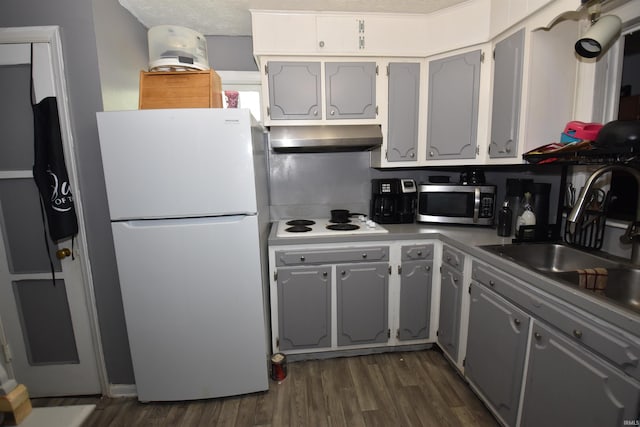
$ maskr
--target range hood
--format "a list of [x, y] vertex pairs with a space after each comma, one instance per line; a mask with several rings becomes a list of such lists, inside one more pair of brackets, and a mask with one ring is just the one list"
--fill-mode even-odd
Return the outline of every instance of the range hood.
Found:
[[322, 126], [270, 126], [270, 139], [272, 149], [277, 152], [304, 152], [308, 153], [319, 152], [354, 151], [365, 151], [379, 147], [382, 143], [382, 133], [379, 125], [326, 125]]

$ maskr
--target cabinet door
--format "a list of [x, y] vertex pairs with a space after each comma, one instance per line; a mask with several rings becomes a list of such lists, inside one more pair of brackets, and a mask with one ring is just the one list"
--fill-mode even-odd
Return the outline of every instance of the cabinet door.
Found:
[[524, 29], [497, 43], [494, 51], [493, 106], [491, 125], [491, 138], [489, 152], [490, 158], [512, 158], [518, 156], [518, 134], [522, 83], [524, 39], [525, 33]]
[[481, 50], [474, 51], [429, 62], [429, 82], [427, 140], [427, 160], [452, 159], [476, 159], [480, 78]]
[[321, 120], [321, 68], [319, 62], [282, 62], [270, 61], [267, 66], [269, 93], [269, 115], [272, 120]]
[[331, 268], [327, 266], [317, 267], [283, 268], [278, 269], [277, 287], [278, 291], [278, 315], [279, 349], [284, 350], [306, 348], [331, 347], [331, 341], [331, 297]]
[[528, 334], [529, 316], [493, 292], [476, 283], [471, 286], [469, 326], [465, 364], [465, 375], [475, 385], [508, 425], [515, 425], [521, 388]]
[[325, 66], [326, 114], [328, 120], [339, 119], [374, 119], [376, 115], [376, 62], [327, 62]]
[[400, 290], [400, 323], [398, 333], [398, 339], [403, 340], [425, 339], [429, 337], [429, 332], [431, 308], [432, 276], [432, 261], [406, 261], [402, 263]]
[[391, 162], [396, 161], [417, 161], [417, 147], [419, 116], [420, 76], [420, 63], [390, 63], [388, 81], [388, 121], [387, 144], [387, 160]]
[[558, 332], [540, 323], [535, 320], [532, 332], [521, 421], [521, 426], [569, 426], [614, 426], [625, 425], [625, 421], [637, 424], [640, 398], [640, 384], [636, 381], [616, 370], [580, 346], [572, 343]]
[[320, 15], [316, 17], [316, 24], [318, 51], [334, 54], [335, 53], [356, 53], [364, 47], [360, 45], [360, 38], [364, 43], [364, 19], [354, 16], [322, 16]]
[[459, 329], [461, 301], [462, 277], [462, 273], [455, 271], [446, 265], [442, 265], [441, 270], [441, 295], [438, 334], [438, 341], [441, 345], [453, 359], [457, 359], [458, 353]]
[[388, 263], [371, 263], [369, 264], [350, 264], [337, 266], [337, 313], [338, 345], [343, 346], [370, 343], [382, 343], [387, 342], [389, 333], [388, 324]]

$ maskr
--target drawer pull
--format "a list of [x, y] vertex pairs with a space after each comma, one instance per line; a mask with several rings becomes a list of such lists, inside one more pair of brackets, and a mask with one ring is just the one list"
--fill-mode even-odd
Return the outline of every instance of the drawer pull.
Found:
[[300, 256], [300, 261], [304, 262], [305, 260], [305, 256]]
[[542, 335], [540, 333], [536, 332], [534, 334], [534, 338], [539, 341], [542, 339]]
[[452, 279], [454, 283], [457, 283], [458, 282], [458, 278], [457, 277], [453, 277]]
[[346, 275], [346, 271], [344, 270], [342, 270], [341, 273], [342, 276], [345, 276]]
[[489, 283], [490, 286], [493, 287], [495, 286], [495, 282], [492, 280], [490, 280]]
[[422, 251], [418, 251], [417, 254], [418, 256], [422, 256]]
[[520, 319], [516, 318], [514, 319], [514, 323], [516, 326], [520, 326], [521, 322]]
[[328, 274], [325, 270], [322, 274], [323, 277], [327, 277], [328, 275]]
[[581, 330], [576, 329], [573, 331], [573, 335], [577, 338], [581, 339], [583, 334]]
[[431, 269], [431, 267], [430, 266], [426, 266], [425, 268], [428, 273]]
[[367, 257], [367, 253], [363, 253], [362, 256], [363, 259], [366, 259]]

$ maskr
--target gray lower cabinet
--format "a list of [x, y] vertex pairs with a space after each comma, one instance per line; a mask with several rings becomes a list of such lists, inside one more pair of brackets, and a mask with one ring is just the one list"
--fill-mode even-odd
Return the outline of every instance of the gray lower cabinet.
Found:
[[515, 425], [521, 391], [523, 371], [527, 345], [530, 316], [487, 288], [474, 282], [470, 289], [469, 327], [465, 363], [465, 375], [469, 380], [482, 394], [507, 425]]
[[385, 262], [372, 263], [346, 264], [336, 265], [337, 321], [337, 342], [339, 346], [379, 343], [384, 343], [388, 341], [390, 332], [388, 326], [388, 290], [389, 264]]
[[441, 346], [453, 359], [457, 359], [458, 355], [460, 322], [460, 315], [462, 296], [463, 274], [444, 263], [441, 267], [441, 284], [440, 307], [438, 334], [438, 341]]
[[420, 74], [420, 63], [388, 63], [388, 116], [387, 149], [386, 156], [388, 161], [392, 162], [401, 161], [417, 161], [418, 128], [419, 120]]
[[637, 425], [639, 417], [640, 384], [609, 365], [582, 347], [571, 342], [560, 333], [535, 320], [532, 332], [521, 422], [522, 426], [616, 426], [629, 425]]
[[269, 90], [269, 100], [268, 115], [273, 120], [318, 120], [322, 119], [321, 110], [321, 62], [288, 62], [270, 61], [267, 65], [267, 70]]
[[518, 133], [520, 113], [524, 51], [524, 43], [525, 31], [522, 29], [501, 41], [495, 45], [494, 56], [493, 97], [489, 157], [494, 158], [514, 158], [518, 156]]
[[283, 267], [278, 269], [277, 281], [278, 299], [278, 318], [279, 346], [280, 350], [286, 350], [327, 347], [331, 347], [331, 266], [311, 266], [309, 267]]
[[408, 340], [425, 339], [429, 337], [431, 306], [432, 280], [432, 272], [433, 260], [425, 260], [421, 261], [404, 261], [401, 268], [400, 281], [399, 329], [396, 337], [400, 340]]
[[427, 136], [427, 160], [458, 159], [475, 159], [477, 152], [477, 136], [481, 59], [481, 49], [470, 52], [451, 56], [429, 62], [429, 84], [428, 107]]

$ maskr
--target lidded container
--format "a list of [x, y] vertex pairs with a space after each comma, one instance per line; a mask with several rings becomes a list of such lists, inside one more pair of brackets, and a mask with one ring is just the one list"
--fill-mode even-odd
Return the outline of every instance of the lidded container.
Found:
[[185, 27], [170, 25], [160, 25], [152, 27], [148, 31], [149, 71], [156, 71], [209, 70], [209, 66], [206, 40], [204, 36], [198, 32]]

